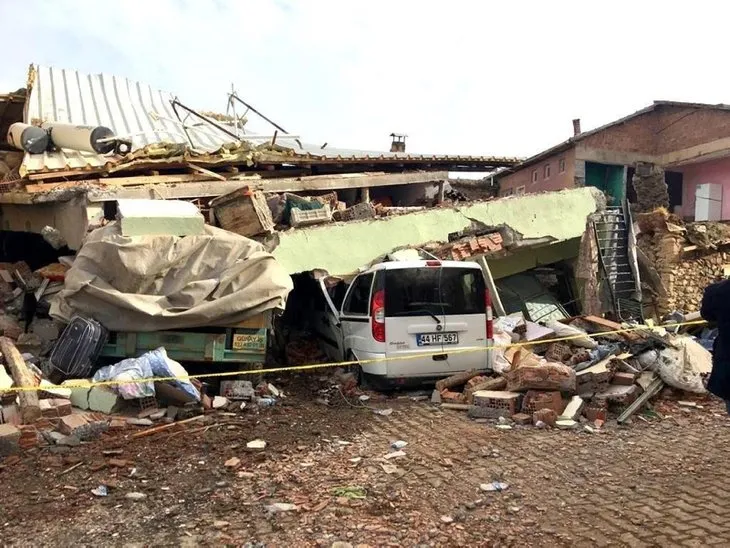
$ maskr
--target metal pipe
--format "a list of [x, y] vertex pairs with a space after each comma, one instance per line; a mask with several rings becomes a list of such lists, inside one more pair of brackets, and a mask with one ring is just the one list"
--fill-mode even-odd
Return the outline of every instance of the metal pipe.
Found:
[[[236, 141], [240, 140], [239, 136], [217, 123], [183, 104], [176, 98], [170, 102], [179, 120], [184, 124], [177, 111], [178, 106], [187, 112], [203, 120], [224, 133], [230, 136]], [[194, 145], [190, 137], [188, 136], [192, 147]]]
[[64, 149], [69, 149], [89, 152], [101, 154], [106, 154], [113, 151], [116, 143], [106, 140], [110, 137], [114, 137], [114, 132], [109, 128], [102, 126], [84, 126], [54, 122], [44, 122], [41, 127], [49, 133], [51, 140], [56, 147]]
[[18, 122], [11, 125], [8, 130], [6, 138], [7, 142], [18, 150], [22, 150], [29, 153], [36, 154], [41, 153], [47, 150], [50, 139], [48, 132], [39, 127]]
[[283, 133], [288, 134], [288, 132], [279, 125], [274, 122], [270, 119], [258, 111], [252, 106], [244, 101], [234, 92], [229, 95], [230, 99], [235, 99], [266, 121], [275, 127], [275, 128]]

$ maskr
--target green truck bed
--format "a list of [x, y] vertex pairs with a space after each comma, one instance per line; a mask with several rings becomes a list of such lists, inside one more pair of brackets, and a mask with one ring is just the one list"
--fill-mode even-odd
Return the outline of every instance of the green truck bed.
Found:
[[179, 361], [230, 363], [250, 363], [257, 364], [264, 363], [266, 356], [268, 331], [271, 326], [271, 314], [264, 314], [230, 327], [209, 327], [171, 331], [143, 332], [112, 332], [102, 352], [102, 357], [124, 359], [130, 357], [136, 357], [148, 351], [161, 347], [165, 348], [169, 357]]

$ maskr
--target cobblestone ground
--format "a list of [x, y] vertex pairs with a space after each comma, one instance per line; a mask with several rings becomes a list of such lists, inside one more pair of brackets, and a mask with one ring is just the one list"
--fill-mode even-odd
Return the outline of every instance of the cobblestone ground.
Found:
[[[364, 546], [701, 546], [730, 544], [730, 477], [727, 472], [730, 422], [715, 402], [703, 402], [703, 409], [685, 409], [672, 404], [662, 410], [663, 419], [637, 420], [627, 428], [608, 425], [599, 433], [538, 430], [530, 426], [501, 431], [492, 423], [477, 423], [456, 412], [442, 412], [423, 403], [401, 400], [375, 404], [394, 408], [391, 416], [376, 416], [368, 409], [319, 407], [309, 401], [254, 418], [226, 417], [225, 425], [157, 438], [105, 440], [79, 448], [64, 456], [35, 454], [0, 469], [0, 540], [7, 545], [240, 545], [256, 541], [266, 546], [331, 546], [338, 541]], [[102, 449], [122, 448], [129, 467], [103, 467]], [[264, 453], [251, 454], [240, 448], [253, 436], [267, 438], [269, 445]], [[393, 440], [407, 441], [403, 457], [385, 459]], [[504, 492], [484, 492], [479, 486], [497, 480], [510, 484]], [[113, 486], [107, 498], [95, 498], [89, 491], [103, 482]], [[364, 487], [365, 498], [348, 498], [339, 487]], [[275, 502], [297, 504], [298, 511], [276, 511], [266, 507]], [[146, 493], [144, 501], [135, 503], [124, 496], [131, 491]], [[235, 454], [242, 460], [238, 468], [223, 465]], [[75, 460], [85, 464], [66, 474], [62, 474]]]

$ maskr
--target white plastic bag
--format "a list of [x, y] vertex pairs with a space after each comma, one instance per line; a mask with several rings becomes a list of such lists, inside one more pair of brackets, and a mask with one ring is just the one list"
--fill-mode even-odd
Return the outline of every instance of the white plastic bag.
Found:
[[[665, 383], [675, 388], [695, 393], [702, 394], [706, 392], [701, 376], [710, 372], [712, 367], [712, 355], [698, 343], [687, 336], [671, 338], [671, 342], [677, 349], [668, 347], [658, 352], [658, 356], [651, 366], [659, 375]], [[651, 350], [643, 361], [641, 356], [639, 360], [642, 365], [651, 363], [651, 359], [656, 352]]]
[[494, 342], [493, 357], [493, 371], [499, 374], [504, 373], [510, 369], [511, 364], [504, 355], [512, 343], [512, 339], [509, 333], [495, 330], [493, 337]]
[[574, 326], [564, 324], [556, 320], [553, 320], [546, 323], [546, 326], [554, 331], [556, 338], [571, 337], [575, 337], [566, 342], [574, 346], [589, 349], [594, 349], [598, 347], [598, 343], [586, 334], [586, 332]]

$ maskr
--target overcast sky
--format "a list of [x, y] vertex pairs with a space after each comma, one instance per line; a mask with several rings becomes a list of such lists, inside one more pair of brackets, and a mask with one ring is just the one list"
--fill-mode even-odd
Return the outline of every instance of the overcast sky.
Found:
[[658, 99], [730, 104], [730, 80], [726, 61], [729, 6], [720, 2], [657, 2], [646, 0], [600, 2], [489, 1], [271, 0], [125, 0], [121, 2], [58, 0], [0, 0], [0, 18], [6, 50], [0, 69], [0, 93], [23, 87], [29, 63], [125, 76], [177, 94], [184, 102], [202, 110], [225, 111], [226, 93], [233, 82], [240, 95], [288, 130], [316, 143], [364, 149], [388, 149], [390, 132], [406, 132], [410, 152], [425, 152], [528, 156], [570, 137], [573, 118], [581, 118], [584, 131], [633, 112]]

